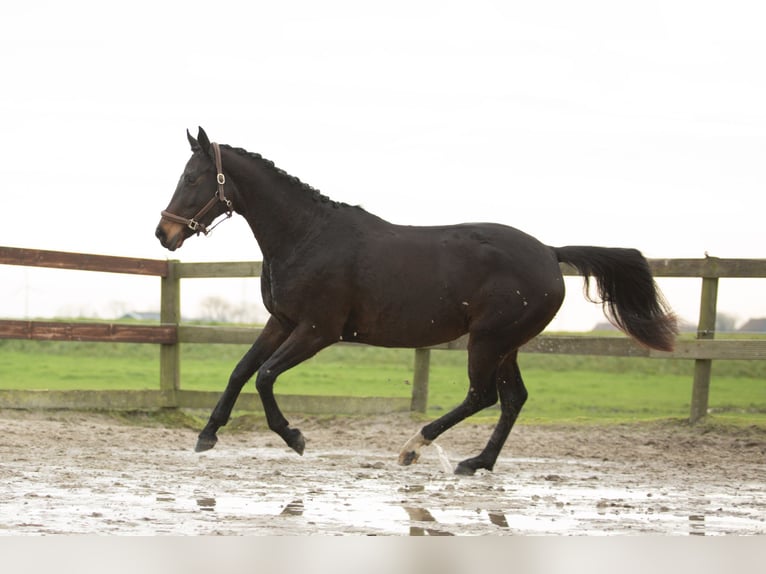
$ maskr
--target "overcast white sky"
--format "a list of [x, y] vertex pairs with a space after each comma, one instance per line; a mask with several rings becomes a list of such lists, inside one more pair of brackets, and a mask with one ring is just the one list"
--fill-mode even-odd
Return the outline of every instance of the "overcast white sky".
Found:
[[[202, 124], [213, 140], [255, 150], [335, 199], [358, 205], [396, 223], [419, 224], [495, 221], [521, 228], [551, 245], [580, 244], [639, 247], [648, 257], [766, 257], [764, 223], [766, 176], [766, 5], [759, 1], [485, 1], [323, 1], [109, 2], [29, 0], [5, 5], [0, 23], [0, 177], [3, 183], [0, 245], [191, 261], [260, 259], [257, 245], [241, 217], [224, 224], [209, 238], [192, 239], [171, 256], [154, 238], [154, 229], [190, 153], [184, 131]], [[160, 280], [0, 266], [0, 317], [15, 317], [86, 313], [107, 317], [117, 309], [157, 309]], [[718, 310], [741, 318], [766, 315], [765, 281], [722, 281]], [[598, 308], [584, 303], [576, 281], [553, 328], [589, 328], [602, 317]], [[699, 280], [669, 280], [660, 282], [672, 305], [685, 317], [697, 321]], [[206, 280], [184, 281], [184, 311], [192, 316], [201, 297], [222, 291]], [[227, 282], [233, 303], [261, 300], [254, 282]]]

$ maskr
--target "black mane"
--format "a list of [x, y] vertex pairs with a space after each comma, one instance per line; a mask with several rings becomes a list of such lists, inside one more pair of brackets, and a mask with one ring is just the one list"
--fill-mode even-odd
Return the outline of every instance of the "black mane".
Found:
[[264, 157], [260, 154], [248, 151], [242, 148], [239, 148], [224, 144], [220, 147], [229, 149], [241, 156], [256, 160], [267, 167], [281, 178], [288, 182], [294, 186], [311, 195], [312, 199], [316, 202], [330, 205], [334, 208], [346, 208], [351, 207], [357, 209], [363, 209], [358, 206], [351, 206], [343, 202], [336, 201], [323, 194], [316, 188], [304, 182], [275, 165], [274, 162]]

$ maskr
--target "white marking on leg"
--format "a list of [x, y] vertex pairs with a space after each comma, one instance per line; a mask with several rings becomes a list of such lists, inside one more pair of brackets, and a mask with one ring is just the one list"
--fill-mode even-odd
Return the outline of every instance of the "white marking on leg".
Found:
[[420, 431], [406, 442], [401, 451], [399, 457], [399, 464], [406, 465], [416, 462], [420, 456], [420, 447], [430, 445], [431, 441], [426, 440]]

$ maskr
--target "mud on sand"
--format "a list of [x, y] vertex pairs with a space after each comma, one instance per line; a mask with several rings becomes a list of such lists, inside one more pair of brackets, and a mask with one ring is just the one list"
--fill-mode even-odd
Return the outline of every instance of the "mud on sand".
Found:
[[196, 429], [160, 426], [147, 417], [128, 421], [91, 413], [0, 411], [0, 535], [64, 533], [178, 535], [317, 534], [396, 535], [563, 534], [569, 535], [649, 533], [679, 535], [766, 534], [766, 430], [759, 428], [727, 430], [688, 426], [677, 422], [610, 426], [516, 426], [492, 473], [480, 471], [475, 477], [457, 477], [444, 468], [478, 452], [489, 437], [492, 425], [467, 422], [447, 432], [433, 446], [424, 448], [419, 463], [406, 468], [396, 464], [400, 446], [424, 424], [408, 415], [326, 419], [292, 417], [292, 425], [302, 430], [308, 441], [304, 457], [297, 456], [259, 421], [254, 425], [232, 423], [211, 452], [195, 454]]

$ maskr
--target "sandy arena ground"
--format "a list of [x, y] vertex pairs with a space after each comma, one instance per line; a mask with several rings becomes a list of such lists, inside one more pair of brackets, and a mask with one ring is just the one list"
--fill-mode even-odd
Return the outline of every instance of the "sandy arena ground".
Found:
[[685, 535], [766, 534], [766, 432], [753, 428], [723, 433], [667, 423], [605, 427], [515, 427], [493, 473], [480, 471], [475, 477], [457, 477], [444, 468], [478, 452], [489, 437], [490, 425], [463, 423], [423, 450], [420, 462], [408, 468], [396, 464], [400, 446], [423, 425], [407, 415], [324, 419], [291, 417], [292, 425], [302, 430], [308, 441], [304, 457], [297, 456], [266, 428], [246, 431], [222, 430], [215, 450], [194, 454], [196, 430], [121, 422], [100, 414], [0, 411], [0, 535], [31, 535], [69, 533], [136, 535], [249, 535], [274, 534], [385, 535], [654, 534]]

